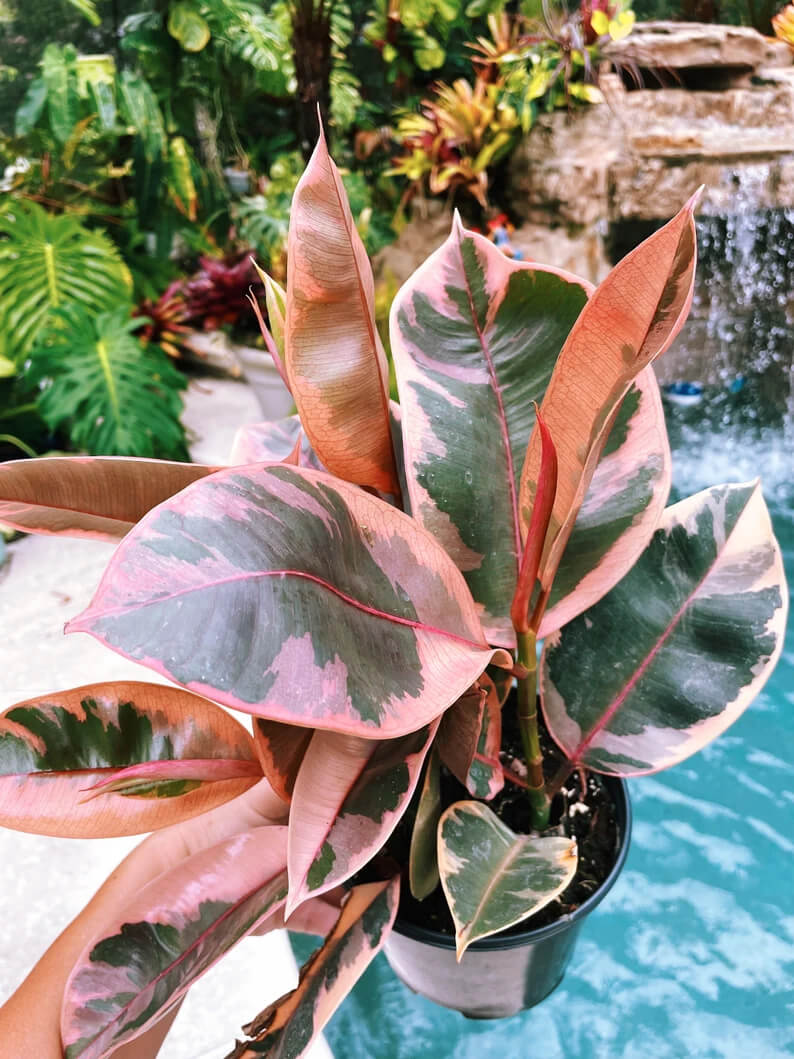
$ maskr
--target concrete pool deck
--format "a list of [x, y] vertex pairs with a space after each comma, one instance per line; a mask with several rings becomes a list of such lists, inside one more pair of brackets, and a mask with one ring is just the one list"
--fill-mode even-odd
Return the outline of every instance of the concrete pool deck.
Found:
[[[88, 604], [114, 546], [88, 540], [29, 536], [9, 545], [9, 561], [0, 571], [0, 710], [33, 696], [86, 683], [118, 679], [159, 680], [154, 672], [121, 658], [86, 635], [63, 636], [63, 624]], [[141, 839], [77, 840], [47, 838], [0, 829], [0, 893], [5, 923], [0, 951], [0, 1004], [15, 989], [46, 948], [87, 901], [114, 866]], [[297, 983], [297, 968], [284, 930], [246, 940], [190, 990], [159, 1059], [224, 1059], [243, 1023]], [[238, 425], [263, 419], [251, 389], [242, 382], [206, 378], [190, 383], [183, 419], [194, 436], [190, 450], [196, 462], [225, 463]], [[313, 1059], [333, 1059], [322, 1038], [306, 1053]]]

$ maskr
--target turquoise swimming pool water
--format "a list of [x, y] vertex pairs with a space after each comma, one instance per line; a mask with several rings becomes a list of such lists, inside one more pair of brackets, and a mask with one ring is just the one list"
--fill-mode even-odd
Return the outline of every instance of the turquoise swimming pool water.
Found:
[[[509, 1020], [475, 1023], [416, 996], [395, 979], [383, 956], [378, 957], [326, 1029], [336, 1059], [621, 1059], [773, 1059], [794, 1054], [794, 636], [791, 622], [783, 656], [766, 689], [740, 720], [707, 750], [665, 773], [630, 782], [635, 822], [630, 856], [617, 886], [585, 925], [573, 962], [560, 988], [539, 1007]], [[794, 580], [794, 447], [789, 424], [769, 430], [731, 430], [730, 414], [717, 416], [728, 428], [719, 430], [705, 408], [671, 413], [677, 489], [683, 496], [713, 482], [763, 477], [791, 584]]]

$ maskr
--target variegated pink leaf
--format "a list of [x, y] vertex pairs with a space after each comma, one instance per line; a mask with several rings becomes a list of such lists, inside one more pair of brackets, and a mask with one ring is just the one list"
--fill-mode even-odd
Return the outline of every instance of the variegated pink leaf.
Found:
[[401, 400], [406, 473], [413, 516], [438, 538], [464, 574], [476, 602], [481, 606], [483, 624], [490, 642], [511, 646], [514, 640], [510, 611], [522, 550], [518, 493], [521, 467], [534, 422], [533, 401], [541, 400], [558, 356], [592, 288], [583, 280], [542, 266], [510, 260], [485, 238], [463, 229], [457, 218], [450, 237], [400, 289], [391, 311], [391, 343]]
[[105, 1059], [121, 1045], [132, 1040], [149, 1028], [193, 983], [238, 942], [282, 906], [286, 893], [286, 827], [261, 827], [237, 835], [189, 857], [157, 877], [111, 919], [86, 948], [72, 971], [65, 990], [60, 1029], [66, 1059]]
[[398, 739], [376, 741], [324, 731], [315, 732], [300, 768], [294, 789], [289, 821], [289, 866], [290, 892], [287, 904], [287, 914], [309, 897], [321, 894], [346, 881], [372, 858], [387, 840], [407, 808], [416, 786], [423, 762], [438, 727], [438, 721]]
[[[696, 255], [696, 238], [693, 214], [699, 194], [690, 200], [677, 216], [621, 261], [597, 289], [585, 307], [565, 343], [543, 399], [541, 411], [555, 442], [559, 464], [558, 486], [551, 523], [541, 567], [541, 581], [548, 591], [620, 405], [635, 377], [670, 345], [685, 322], [692, 300]], [[533, 431], [522, 472], [520, 502], [524, 533], [531, 513], [541, 462], [541, 443], [538, 428]]]
[[239, 428], [235, 436], [230, 457], [230, 465], [247, 465], [274, 462], [294, 462], [295, 447], [299, 445], [297, 465], [323, 470], [304, 433], [298, 416], [294, 415], [282, 420], [243, 425]]
[[440, 715], [469, 686], [492, 659], [510, 666], [510, 657], [487, 646], [463, 578], [438, 543], [409, 517], [379, 499], [323, 473], [281, 465], [227, 469], [193, 485], [146, 516], [117, 548], [90, 607], [67, 627], [69, 631], [87, 631], [117, 651], [214, 700], [272, 720], [388, 739], [417, 729]]
[[653, 368], [649, 366], [639, 374], [622, 402], [563, 554], [553, 582], [549, 602], [541, 623], [539, 637], [545, 637], [595, 603], [633, 566], [659, 523], [668, 498], [671, 478], [671, 458], [660, 392]]
[[437, 744], [442, 761], [475, 798], [492, 799], [502, 788], [504, 780], [499, 754], [501, 746], [501, 707], [507, 692], [502, 695], [493, 680], [487, 673], [483, 673], [474, 687], [465, 693], [442, 717]]
[[116, 540], [126, 534], [149, 510], [197, 480], [214, 472], [212, 467], [157, 460], [120, 457], [42, 457], [36, 459], [13, 461], [0, 464], [0, 523], [25, 532]]
[[264, 774], [277, 794], [287, 803], [291, 800], [297, 774], [313, 734], [313, 729], [281, 723], [258, 717], [254, 719], [254, 742]]
[[315, 452], [328, 470], [342, 479], [394, 495], [399, 488], [389, 421], [388, 367], [374, 319], [374, 281], [366, 252], [355, 226], [342, 182], [322, 135], [295, 192], [290, 215], [285, 343], [288, 379], [304, 427]]
[[755, 698], [772, 671], [782, 648], [787, 609], [787, 592], [781, 556], [758, 482], [710, 488], [669, 508], [651, 542], [632, 570], [597, 604], [546, 640], [541, 665], [542, 704], [549, 731], [571, 761], [609, 774], [634, 775], [671, 767], [703, 747], [728, 727]]
[[85, 686], [24, 701], [7, 710], [0, 719], [0, 825], [22, 831], [68, 837], [109, 837], [147, 832], [195, 816], [241, 794], [263, 776], [250, 734], [223, 710], [204, 699], [175, 687], [137, 682], [116, 682]]
[[336, 926], [323, 945], [304, 966], [297, 988], [266, 1009], [243, 1030], [250, 1040], [238, 1044], [226, 1059], [300, 1059], [380, 950], [390, 931], [397, 911], [399, 896], [399, 876], [388, 882], [364, 884], [353, 888], [346, 900]]

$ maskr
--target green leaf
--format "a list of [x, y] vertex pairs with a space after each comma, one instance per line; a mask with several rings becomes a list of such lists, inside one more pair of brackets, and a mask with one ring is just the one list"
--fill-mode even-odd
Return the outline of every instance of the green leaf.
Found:
[[31, 81], [25, 94], [15, 114], [15, 136], [24, 137], [28, 135], [36, 125], [43, 111], [47, 98], [47, 86], [43, 78], [39, 76]]
[[629, 573], [600, 602], [546, 640], [541, 663], [542, 704], [549, 731], [571, 761], [609, 774], [634, 775], [671, 767], [699, 750], [732, 724], [753, 700], [770, 675], [782, 650], [788, 599], [781, 556], [758, 483], [714, 486], [669, 508], [648, 547]]
[[96, 9], [96, 6], [93, 0], [66, 0], [70, 5], [78, 11], [94, 26], [99, 26], [101, 22], [101, 18]]
[[441, 799], [440, 784], [440, 759], [437, 751], [433, 749], [428, 758], [412, 833], [409, 860], [409, 878], [411, 894], [418, 900], [422, 900], [435, 890], [440, 880], [438, 867], [437, 850], [437, 830], [443, 807]]
[[191, 4], [182, 0], [172, 4], [169, 8], [167, 28], [170, 35], [179, 42], [183, 49], [192, 53], [201, 52], [210, 40], [211, 33], [209, 25], [196, 8]]
[[99, 455], [158, 457], [177, 460], [188, 460], [185, 433], [179, 418], [182, 410], [181, 392], [188, 382], [160, 349], [154, 345], [142, 346], [132, 333], [142, 321], [130, 319], [131, 307], [128, 303], [111, 312], [102, 312], [92, 318], [77, 305], [57, 312], [61, 326], [46, 333], [32, 351], [31, 363], [24, 376], [42, 389], [38, 398], [39, 412], [52, 429], [65, 428], [74, 447]]
[[458, 802], [446, 810], [440, 821], [438, 837], [438, 858], [442, 884], [456, 928], [456, 947], [458, 961], [473, 941], [496, 933], [522, 921], [545, 906], [567, 887], [577, 870], [576, 841], [562, 837], [539, 838], [514, 833], [482, 802]]

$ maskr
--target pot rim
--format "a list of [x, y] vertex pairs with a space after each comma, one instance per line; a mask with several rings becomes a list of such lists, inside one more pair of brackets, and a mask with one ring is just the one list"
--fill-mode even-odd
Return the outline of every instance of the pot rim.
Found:
[[[604, 776], [606, 784], [617, 797], [615, 804], [618, 825], [621, 829], [616, 860], [607, 877], [595, 892], [574, 911], [545, 926], [505, 936], [493, 935], [474, 941], [468, 946], [467, 951], [491, 951], [515, 948], [537, 942], [567, 930], [582, 921], [598, 906], [615, 884], [624, 866], [629, 851], [632, 825], [632, 812], [627, 781], [621, 777]], [[455, 936], [401, 920], [398, 914], [392, 932], [435, 947], [455, 950]]]

